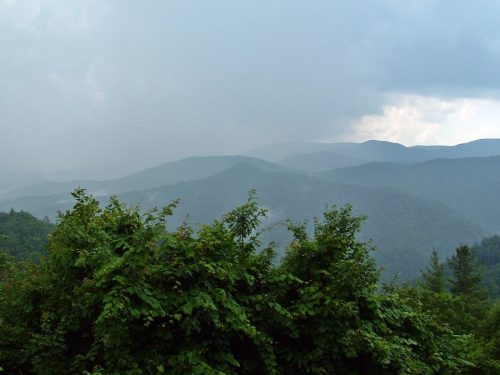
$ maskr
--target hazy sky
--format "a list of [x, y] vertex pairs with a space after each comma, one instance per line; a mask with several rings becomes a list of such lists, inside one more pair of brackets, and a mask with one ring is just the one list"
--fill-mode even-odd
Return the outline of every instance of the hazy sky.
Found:
[[0, 0], [0, 169], [61, 170], [75, 168], [91, 168], [116, 174], [191, 155], [236, 153], [265, 144], [283, 141], [327, 141], [381, 139], [413, 144], [453, 144], [478, 138], [500, 137], [500, 1], [373, 0], [369, 1], [296, 0], [171, 0]]

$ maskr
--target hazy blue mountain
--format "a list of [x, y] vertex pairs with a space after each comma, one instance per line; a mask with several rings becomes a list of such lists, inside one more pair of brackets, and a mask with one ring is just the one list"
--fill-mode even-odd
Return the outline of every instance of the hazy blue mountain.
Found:
[[291, 143], [278, 143], [260, 147], [242, 154], [244, 155], [274, 162], [278, 162], [292, 156], [304, 154], [309, 154], [317, 152], [325, 152], [323, 151], [333, 152], [332, 147], [332, 143], [299, 142], [298, 142]]
[[500, 139], [482, 139], [453, 146], [415, 146], [410, 148], [425, 150], [432, 153], [435, 158], [441, 157], [442, 158], [458, 158], [479, 157], [500, 156]]
[[264, 170], [283, 170], [284, 168], [277, 165], [260, 159], [241, 156], [210, 156], [206, 157], [192, 157], [154, 167], [120, 178], [101, 181], [89, 180], [75, 180], [63, 182], [46, 181], [16, 189], [0, 195], [0, 202], [23, 196], [42, 196], [70, 192], [77, 186], [85, 187], [89, 191], [99, 196], [137, 190], [143, 190], [165, 185], [173, 184], [183, 181], [201, 179], [213, 175], [233, 166], [242, 163], [252, 164]]
[[360, 143], [351, 143], [353, 144], [341, 143], [335, 144], [335, 151], [349, 157], [368, 160], [385, 161], [395, 161], [403, 163], [412, 163], [431, 159], [433, 157], [429, 152], [424, 149], [417, 149], [409, 148], [400, 144], [391, 142], [373, 140]]
[[278, 164], [291, 168], [302, 170], [304, 171], [317, 172], [325, 171], [337, 168], [361, 165], [370, 162], [370, 160], [362, 159], [357, 159], [349, 157], [329, 151], [321, 151], [317, 152], [291, 156], [280, 161]]
[[174, 184], [178, 182], [202, 179], [216, 174], [240, 164], [245, 164], [252, 165], [266, 171], [282, 171], [284, 168], [273, 163], [256, 158], [234, 155], [236, 156], [218, 156], [192, 157], [169, 163], [166, 163], [157, 167], [147, 169], [120, 179], [112, 180], [112, 187], [127, 186], [127, 191], [138, 190], [143, 190], [160, 186]]
[[[354, 166], [375, 161], [414, 163], [441, 157], [453, 158], [467, 156], [500, 155], [500, 140], [480, 140], [455, 146], [418, 146], [409, 148], [396, 143], [376, 141], [369, 141], [361, 143], [346, 142], [340, 143], [298, 143], [280, 144], [264, 147], [247, 154], [253, 154], [263, 159], [279, 161], [281, 166], [290, 169], [299, 169], [310, 172], [317, 172], [341, 167]], [[242, 156], [214, 156], [210, 157], [194, 157], [167, 163], [123, 177], [99, 181], [95, 180], [48, 181], [42, 174], [35, 174], [3, 172], [0, 181], [0, 202], [22, 196], [55, 194], [70, 191], [76, 186], [84, 186], [97, 195], [104, 195], [128, 191], [143, 190], [184, 181], [208, 177], [240, 163], [249, 163], [265, 170], [280, 170], [280, 166], [254, 157]]]
[[[311, 219], [322, 214], [326, 204], [341, 205], [352, 202], [357, 213], [367, 215], [368, 219], [362, 233], [364, 239], [373, 239], [379, 250], [374, 254], [387, 271], [386, 277], [399, 271], [407, 277], [417, 276], [419, 267], [424, 265], [433, 247], [439, 249], [444, 257], [450, 255], [457, 244], [474, 242], [485, 235], [485, 231], [453, 210], [436, 202], [390, 188], [357, 187], [325, 181], [296, 173], [265, 171], [252, 165], [245, 164], [236, 166], [206, 179], [185, 182], [144, 191], [119, 194], [120, 199], [132, 204], [139, 203], [144, 209], [167, 204], [178, 197], [182, 200], [171, 222], [171, 229], [187, 218], [190, 223], [204, 223], [218, 217], [245, 201], [249, 189], [256, 187], [261, 204], [270, 209], [270, 215], [266, 225], [274, 228], [265, 235], [267, 240], [276, 240], [282, 244], [287, 243], [290, 238], [282, 222], [288, 218], [298, 220]], [[64, 210], [74, 204], [67, 193], [52, 196], [23, 198], [0, 204], [0, 209], [17, 208], [27, 210], [38, 216], [48, 215], [53, 217], [56, 209]]]
[[373, 140], [361, 143], [350, 142], [332, 143], [292, 143], [276, 144], [259, 148], [251, 151], [245, 154], [246, 155], [276, 162], [282, 161], [294, 156], [307, 155], [327, 151], [348, 158], [369, 161], [385, 161], [414, 162], [432, 159], [432, 157], [427, 151], [417, 148], [409, 148], [399, 144], [390, 142]]
[[336, 143], [290, 143], [276, 144], [259, 148], [245, 154], [267, 160], [273, 161], [291, 168], [295, 168], [315, 172], [341, 167], [354, 166], [369, 162], [382, 162], [415, 163], [441, 158], [453, 158], [476, 157], [495, 156], [500, 155], [500, 139], [484, 139], [454, 146], [419, 146], [407, 147], [397, 143], [378, 141], [369, 141], [361, 143], [346, 142]]
[[460, 213], [463, 217], [467, 217], [488, 231], [496, 233], [500, 232], [500, 156], [482, 158], [444, 159], [437, 159], [412, 165], [385, 163], [376, 163], [338, 169], [318, 174], [323, 178], [338, 183], [343, 183], [373, 187], [390, 187], [415, 194], [425, 198], [440, 202]]

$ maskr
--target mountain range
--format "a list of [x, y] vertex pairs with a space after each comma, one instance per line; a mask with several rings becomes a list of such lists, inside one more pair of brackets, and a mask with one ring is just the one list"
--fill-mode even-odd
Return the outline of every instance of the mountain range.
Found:
[[244, 154], [246, 155], [263, 159], [294, 167], [301, 167], [307, 170], [324, 171], [340, 167], [354, 166], [372, 162], [416, 163], [441, 158], [453, 158], [484, 157], [500, 155], [500, 140], [494, 139], [484, 139], [452, 146], [420, 146], [406, 147], [400, 144], [384, 141], [368, 141], [361, 143], [348, 142], [334, 143], [288, 143], [272, 145], [258, 148]]
[[370, 141], [362, 143], [309, 143], [272, 145], [235, 156], [194, 157], [164, 164], [122, 178], [99, 181], [77, 180], [63, 182], [45, 181], [11, 189], [0, 194], [0, 210], [22, 209], [40, 217], [56, 218], [57, 210], [69, 209], [73, 203], [69, 192], [77, 186], [82, 186], [105, 202], [110, 195], [118, 195], [120, 199], [131, 204], [139, 204], [145, 209], [166, 204], [179, 197], [181, 202], [169, 224], [172, 230], [185, 220], [196, 226], [218, 217], [245, 201], [249, 190], [256, 188], [261, 205], [269, 209], [269, 216], [265, 222], [264, 241], [277, 241], [279, 254], [286, 250], [285, 245], [290, 238], [284, 220], [310, 220], [321, 215], [327, 205], [340, 205], [352, 203], [355, 213], [368, 216], [359, 238], [372, 241], [377, 248], [374, 253], [386, 281], [399, 272], [402, 279], [413, 279], [425, 265], [433, 247], [444, 257], [448, 257], [459, 244], [475, 242], [486, 236], [500, 232], [500, 140], [480, 140], [454, 146], [420, 146], [408, 147], [390, 142]]

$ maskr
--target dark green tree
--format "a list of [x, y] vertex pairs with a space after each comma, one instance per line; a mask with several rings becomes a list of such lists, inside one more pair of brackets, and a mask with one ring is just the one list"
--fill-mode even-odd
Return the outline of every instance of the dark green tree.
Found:
[[445, 291], [446, 281], [444, 265], [440, 261], [439, 256], [435, 249], [433, 249], [429, 263], [425, 270], [421, 270], [422, 279], [421, 283], [423, 287], [435, 293], [440, 293]]
[[476, 262], [472, 248], [463, 244], [457, 248], [454, 255], [449, 259], [448, 263], [452, 272], [453, 278], [450, 280], [452, 293], [459, 295], [468, 294], [472, 294], [479, 291], [479, 287], [481, 280], [481, 272]]

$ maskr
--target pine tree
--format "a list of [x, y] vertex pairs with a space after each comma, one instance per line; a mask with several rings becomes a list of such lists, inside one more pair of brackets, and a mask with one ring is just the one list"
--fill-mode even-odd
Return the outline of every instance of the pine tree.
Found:
[[471, 294], [477, 291], [479, 284], [481, 281], [481, 275], [478, 266], [475, 261], [473, 251], [470, 247], [463, 245], [457, 248], [455, 253], [448, 262], [452, 272], [453, 276], [451, 288], [452, 293], [457, 294]]
[[436, 293], [444, 292], [446, 282], [444, 268], [444, 264], [441, 263], [438, 255], [435, 249], [433, 249], [428, 267], [426, 267], [426, 270], [421, 270], [422, 280], [422, 284], [424, 288]]

